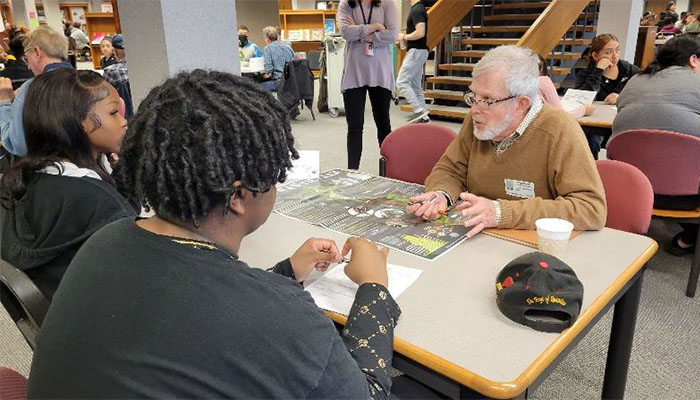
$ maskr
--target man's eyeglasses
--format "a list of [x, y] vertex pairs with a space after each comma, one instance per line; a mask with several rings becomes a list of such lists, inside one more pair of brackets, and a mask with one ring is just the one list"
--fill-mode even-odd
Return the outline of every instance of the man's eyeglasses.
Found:
[[516, 98], [518, 96], [510, 96], [505, 98], [494, 100], [483, 100], [477, 99], [474, 93], [468, 90], [464, 94], [464, 99], [468, 107], [470, 107], [475, 104], [482, 108], [487, 108], [495, 104], [512, 99]]

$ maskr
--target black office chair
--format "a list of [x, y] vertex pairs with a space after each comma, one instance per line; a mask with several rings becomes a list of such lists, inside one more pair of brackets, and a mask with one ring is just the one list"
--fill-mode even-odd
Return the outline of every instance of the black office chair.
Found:
[[0, 260], [0, 301], [32, 349], [34, 348], [37, 335], [48, 310], [50, 304], [48, 300], [29, 277], [22, 271], [3, 260]]

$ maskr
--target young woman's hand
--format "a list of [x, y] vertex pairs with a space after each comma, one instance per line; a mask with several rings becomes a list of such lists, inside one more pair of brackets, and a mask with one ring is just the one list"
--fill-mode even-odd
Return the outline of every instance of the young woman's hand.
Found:
[[329, 267], [330, 263], [337, 263], [343, 260], [338, 248], [334, 241], [327, 239], [310, 238], [289, 258], [297, 282], [303, 282], [313, 268], [321, 271], [325, 271]]
[[383, 23], [374, 23], [369, 25], [368, 26], [369, 32], [373, 33], [378, 31], [381, 32], [387, 29], [386, 28]]
[[0, 78], [0, 101], [10, 102], [14, 101], [15, 95], [13, 91], [11, 79], [7, 78]]
[[615, 93], [610, 93], [604, 100], [605, 103], [608, 104], [612, 105], [616, 104], [619, 94]]
[[596, 67], [604, 71], [612, 67], [613, 67], [613, 65], [612, 61], [606, 58], [602, 58], [597, 62]]
[[585, 116], [589, 116], [593, 114], [595, 112], [596, 108], [595, 106], [586, 104], [585, 106], [584, 104], [584, 110], [585, 108], [584, 114]]
[[354, 282], [359, 285], [366, 283], [376, 283], [388, 288], [388, 278], [386, 266], [386, 262], [389, 250], [386, 248], [379, 250], [376, 243], [364, 238], [349, 238], [344, 246], [342, 253], [344, 257], [352, 250], [351, 260], [345, 268], [346, 275]]

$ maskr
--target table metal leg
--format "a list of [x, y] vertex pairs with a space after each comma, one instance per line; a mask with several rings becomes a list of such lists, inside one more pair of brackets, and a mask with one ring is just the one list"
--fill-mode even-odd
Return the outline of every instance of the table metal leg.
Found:
[[692, 298], [696, 295], [695, 294], [700, 274], [700, 228], [696, 239], [696, 244], [693, 257], [689, 279], [686, 292], [686, 296]]
[[624, 395], [637, 316], [642, 284], [643, 272], [640, 272], [635, 283], [629, 289], [615, 304], [604, 380], [602, 396], [603, 399], [622, 399]]

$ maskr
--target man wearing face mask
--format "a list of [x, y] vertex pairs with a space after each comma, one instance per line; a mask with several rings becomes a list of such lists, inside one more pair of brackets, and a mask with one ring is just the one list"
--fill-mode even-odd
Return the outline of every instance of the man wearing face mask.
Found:
[[247, 26], [241, 25], [238, 30], [239, 48], [240, 53], [243, 55], [243, 61], [247, 61], [251, 58], [256, 57], [262, 57], [263, 53], [261, 49], [255, 44], [249, 41], [248, 38], [249, 30]]
[[577, 230], [601, 230], [606, 222], [606, 203], [602, 183], [584, 135], [578, 123], [563, 110], [543, 103], [538, 96], [539, 83], [538, 58], [531, 50], [514, 46], [501, 46], [490, 51], [475, 66], [469, 92], [465, 93], [465, 102], [471, 106], [471, 111], [465, 118], [458, 138], [452, 142], [425, 181], [426, 193], [413, 197], [407, 211], [426, 220], [435, 220], [449, 207], [460, 210], [465, 218], [464, 225], [472, 228], [467, 237], [472, 237], [485, 228], [534, 229], [536, 220], [545, 217], [561, 218], [572, 222]]

